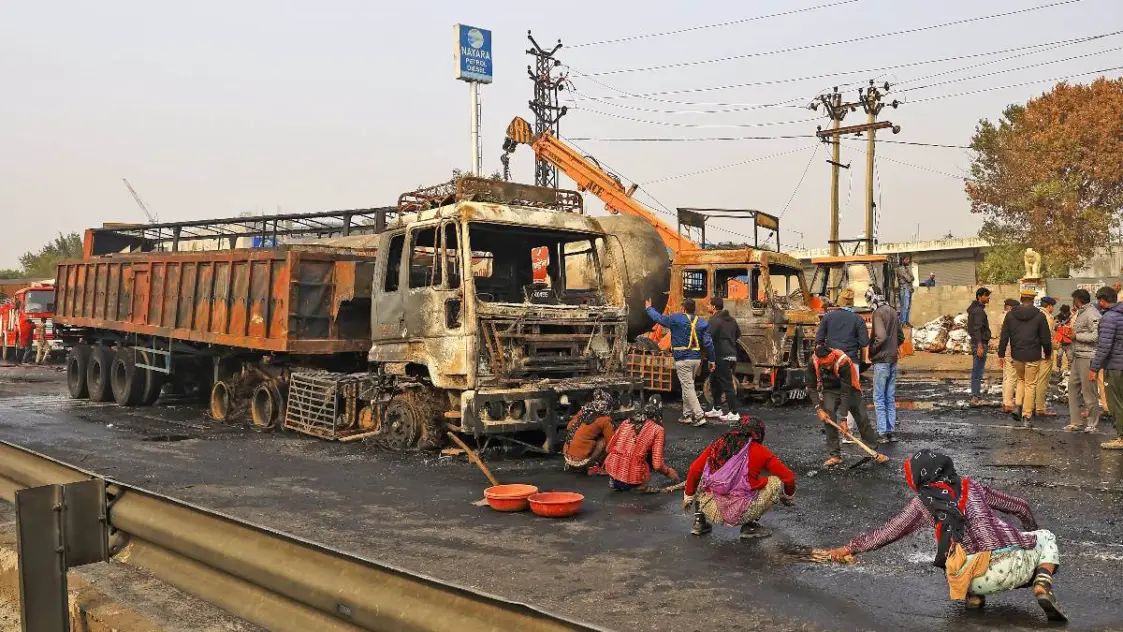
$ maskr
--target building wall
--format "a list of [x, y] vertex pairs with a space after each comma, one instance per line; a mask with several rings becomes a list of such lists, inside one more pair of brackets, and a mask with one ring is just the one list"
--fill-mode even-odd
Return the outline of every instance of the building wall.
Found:
[[[975, 293], [979, 286], [971, 285], [938, 285], [934, 288], [921, 287], [914, 290], [910, 318], [913, 325], [919, 327], [943, 314], [953, 316], [964, 313], [975, 297]], [[992, 291], [992, 297], [987, 309], [988, 317], [994, 337], [998, 337], [1003, 317], [1003, 301], [1007, 298], [1018, 298], [1019, 287], [1015, 284], [986, 286]], [[939, 273], [936, 279], [939, 283]]]

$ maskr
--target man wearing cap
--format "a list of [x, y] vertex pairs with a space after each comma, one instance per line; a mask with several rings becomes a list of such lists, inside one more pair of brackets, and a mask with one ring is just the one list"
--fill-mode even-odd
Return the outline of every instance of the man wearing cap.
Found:
[[991, 292], [988, 288], [983, 287], [977, 289], [974, 300], [967, 309], [967, 329], [970, 339], [970, 345], [972, 356], [972, 367], [970, 385], [971, 396], [970, 403], [973, 407], [981, 405], [981, 388], [991, 336], [991, 332], [986, 307], [990, 300]]
[[[1003, 372], [1002, 392], [1003, 412], [1009, 414], [1014, 412], [1015, 408], [1021, 405], [1024, 387], [1023, 381], [1019, 380], [1014, 370], [1013, 362], [999, 357], [999, 365]], [[1004, 319], [1015, 308], [1020, 304], [1014, 299], [1004, 299]]]
[[1033, 289], [1023, 289], [1020, 294], [1021, 304], [1007, 315], [1003, 322], [998, 350], [999, 357], [1005, 359], [1009, 347], [1015, 373], [1024, 383], [1024, 391], [1020, 415], [1016, 409], [1012, 414], [1021, 420], [1022, 428], [1032, 428], [1035, 410], [1038, 372], [1043, 360], [1052, 356], [1052, 333], [1048, 326], [1044, 313], [1033, 305], [1036, 294]]
[[[1050, 417], [1058, 415], [1048, 407], [1046, 399], [1055, 362], [1055, 355], [1051, 352], [1039, 368], [1037, 376], [1035, 410], [1035, 415]], [[1052, 296], [1045, 296], [1040, 299], [1041, 305], [1040, 309], [1045, 317], [1050, 332], [1055, 331], [1055, 321], [1053, 314], [1057, 301]]]

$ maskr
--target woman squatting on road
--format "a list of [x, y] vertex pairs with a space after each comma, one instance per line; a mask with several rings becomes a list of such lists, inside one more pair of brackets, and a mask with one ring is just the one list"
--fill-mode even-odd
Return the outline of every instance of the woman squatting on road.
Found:
[[741, 412], [739, 421], [733, 428], [717, 438], [695, 459], [688, 471], [682, 509], [694, 512], [694, 521], [691, 533], [698, 536], [708, 533], [712, 530], [710, 522], [740, 527], [740, 539], [762, 538], [771, 535], [771, 531], [758, 523], [759, 518], [771, 508], [777, 500], [790, 506], [795, 490], [795, 474], [764, 445], [765, 426], [762, 420]]
[[[813, 551], [812, 556], [822, 561], [850, 562], [855, 554], [874, 550], [892, 543], [926, 525], [934, 527], [937, 550], [933, 565], [945, 570], [951, 600], [965, 600], [967, 608], [983, 608], [986, 595], [1031, 586], [1038, 603], [1051, 621], [1066, 621], [1052, 590], [1053, 577], [1060, 561], [1055, 535], [1050, 531], [1039, 529], [1028, 503], [1022, 499], [991, 488], [974, 479], [959, 476], [950, 457], [924, 449], [904, 461], [905, 480], [916, 495], [905, 507], [882, 526], [859, 535], [843, 547]], [[995, 510], [1017, 517], [1026, 531], [1020, 531], [996, 515]]]

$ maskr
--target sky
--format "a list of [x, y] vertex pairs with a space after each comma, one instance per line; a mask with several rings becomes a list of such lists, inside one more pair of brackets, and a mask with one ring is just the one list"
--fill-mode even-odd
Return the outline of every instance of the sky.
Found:
[[[37, 248], [56, 235], [106, 223], [145, 221], [122, 181], [126, 177], [161, 221], [391, 205], [401, 192], [445, 180], [453, 169], [469, 166], [469, 86], [453, 79], [453, 23], [469, 24], [493, 30], [495, 82], [481, 87], [483, 168], [497, 172], [505, 127], [514, 115], [528, 117], [527, 29], [544, 45], [563, 40], [558, 56], [572, 86], [562, 94], [571, 111], [561, 120], [561, 133], [627, 180], [643, 185], [639, 198], [652, 205], [761, 209], [781, 215], [784, 245], [825, 247], [829, 214], [829, 148], [806, 136], [830, 121], [805, 105], [835, 85], [851, 100], [869, 79], [892, 84], [886, 98], [903, 102], [880, 115], [902, 129], [878, 138], [927, 144], [968, 145], [976, 123], [1048, 90], [1054, 77], [1090, 82], [1092, 71], [1123, 65], [1123, 32], [1089, 41], [1066, 41], [1123, 31], [1123, 1], [1069, 0], [1040, 10], [891, 36], [871, 36], [1052, 4], [1058, 0], [920, 3], [888, 0], [781, 0], [699, 3], [648, 1], [537, 3], [268, 1], [165, 3], [124, 0], [112, 2], [1, 3], [0, 13], [0, 147], [0, 267], [16, 267], [20, 253]], [[877, 146], [876, 181], [881, 242], [974, 235], [980, 225], [962, 189], [972, 153], [964, 149], [888, 143]], [[842, 153], [842, 237], [857, 237], [863, 229], [865, 142], [845, 141]], [[512, 160], [514, 180], [532, 182], [532, 155], [524, 146]], [[719, 223], [712, 237], [735, 239], [740, 226]], [[762, 140], [704, 141], [665, 140], [768, 135]], [[862, 111], [847, 116], [844, 125], [865, 121]], [[608, 138], [656, 138], [647, 142], [618, 142]], [[595, 215], [602, 206], [592, 198], [586, 205]]]

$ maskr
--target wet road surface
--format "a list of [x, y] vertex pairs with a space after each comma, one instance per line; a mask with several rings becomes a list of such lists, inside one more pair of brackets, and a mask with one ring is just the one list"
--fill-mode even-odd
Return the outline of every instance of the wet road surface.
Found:
[[[968, 613], [948, 599], [943, 575], [930, 564], [934, 547], [931, 532], [917, 533], [885, 549], [861, 556], [856, 566], [814, 566], [784, 554], [790, 545], [841, 545], [860, 530], [878, 525], [911, 498], [900, 473], [900, 458], [924, 446], [952, 454], [960, 472], [1029, 499], [1041, 526], [1056, 532], [1062, 556], [1056, 591], [1076, 630], [1123, 629], [1123, 453], [1105, 453], [1097, 447], [1108, 435], [1063, 434], [1064, 415], [1042, 422], [1039, 431], [1018, 430], [993, 409], [959, 409], [965, 384], [951, 380], [902, 378], [897, 397], [918, 404], [899, 413], [902, 442], [886, 450], [895, 461], [887, 466], [864, 465], [856, 470], [817, 472], [825, 456], [822, 437], [808, 406], [756, 409], [769, 425], [766, 443], [799, 475], [796, 507], [778, 507], [761, 520], [776, 532], [770, 539], [741, 544], [734, 529], [718, 527], [704, 539], [689, 536], [690, 519], [679, 510], [681, 495], [635, 495], [610, 492], [604, 477], [578, 477], [561, 471], [560, 458], [486, 456], [500, 482], [530, 482], [544, 489], [578, 490], [586, 495], [585, 511], [578, 518], [553, 521], [528, 514], [500, 514], [472, 506], [487, 482], [464, 458], [440, 458], [433, 454], [388, 454], [364, 445], [343, 445], [290, 434], [263, 435], [206, 421], [201, 407], [181, 404], [132, 409], [67, 400], [59, 374], [44, 372], [30, 395], [13, 380], [15, 370], [0, 366], [0, 437], [105, 475], [376, 560], [516, 600], [611, 629], [708, 630], [718, 626], [732, 630], [1032, 630], [1048, 625], [1027, 589], [990, 597], [984, 613]], [[680, 427], [668, 408], [668, 461], [681, 472], [721, 427]], [[849, 447], [848, 463], [858, 459], [857, 447]]]

